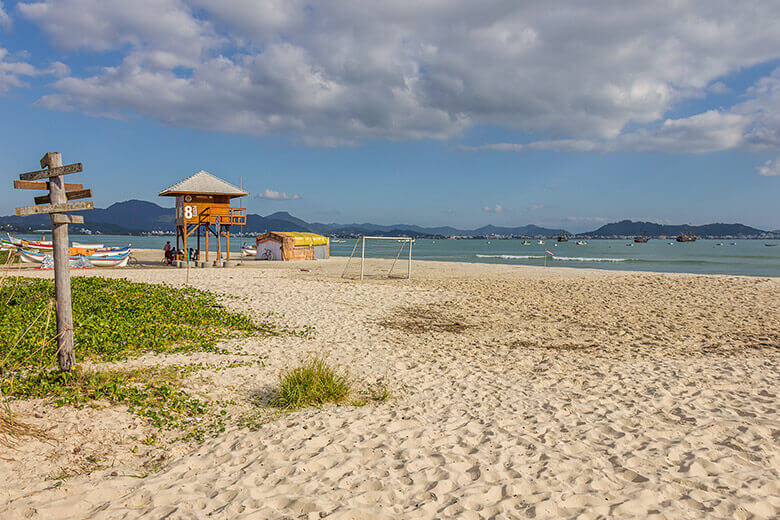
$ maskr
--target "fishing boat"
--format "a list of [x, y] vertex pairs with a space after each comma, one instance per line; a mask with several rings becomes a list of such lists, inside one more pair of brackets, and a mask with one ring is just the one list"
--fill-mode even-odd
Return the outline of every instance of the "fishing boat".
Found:
[[97, 250], [92, 250], [88, 253], [74, 253], [72, 250], [75, 248], [71, 248], [71, 255], [77, 254], [81, 254], [85, 256], [94, 257], [99, 257], [114, 256], [128, 254], [131, 252], [131, 246], [130, 245], [123, 247], [119, 247], [105, 248]]
[[532, 244], [528, 241], [526, 240], [522, 242], [522, 245], [530, 245]]
[[537, 244], [542, 245], [546, 244], [545, 243], [545, 241], [543, 240], [539, 240], [537, 243]]
[[129, 252], [122, 255], [116, 255], [100, 257], [82, 257], [97, 267], [123, 267], [127, 266], [129, 259]]
[[585, 241], [580, 241], [576, 242], [576, 245], [587, 245], [589, 244]]
[[72, 241], [71, 246], [75, 248], [93, 249], [94, 250], [99, 249], [103, 249], [105, 245], [101, 244], [86, 244], [74, 241]]
[[561, 235], [557, 237], [557, 241], [560, 242], [568, 242], [569, 238], [569, 237], [565, 235]]
[[130, 245], [123, 247], [112, 247], [96, 249], [77, 246], [71, 247], [69, 249], [69, 254], [72, 256], [112, 256], [126, 253], [131, 251]]
[[243, 255], [249, 257], [255, 257], [257, 252], [257, 251], [256, 247], [246, 246], [242, 246], [241, 249]]
[[[129, 248], [124, 248], [126, 249], [123, 253], [117, 254], [93, 255], [70, 255], [69, 259], [71, 263], [79, 262], [82, 259], [97, 267], [122, 267], [126, 266], [129, 260], [130, 252]], [[22, 248], [18, 248], [20, 259], [25, 263], [42, 263], [45, 257], [50, 255], [34, 251], [27, 250]]]
[[650, 239], [650, 237], [641, 236], [637, 236], [635, 237], [634, 238], [634, 242], [637, 243], [645, 243], [649, 241]]
[[687, 243], [696, 241], [698, 237], [694, 236], [689, 225], [684, 232], [679, 235], [676, 239], [677, 242]]
[[17, 247], [25, 247], [33, 249], [42, 250], [46, 250], [50, 251], [53, 249], [52, 242], [43, 240], [39, 241], [30, 241], [11, 236], [10, 234], [7, 234], [8, 240], [10, 243]]

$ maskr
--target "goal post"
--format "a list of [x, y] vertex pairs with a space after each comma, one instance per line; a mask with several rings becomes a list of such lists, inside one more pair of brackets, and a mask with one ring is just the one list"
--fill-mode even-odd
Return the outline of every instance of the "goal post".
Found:
[[360, 236], [356, 241], [352, 251], [349, 257], [342, 276], [345, 276], [352, 260], [355, 256], [360, 246], [360, 280], [363, 280], [366, 275], [366, 240], [370, 241], [374, 240], [378, 241], [393, 242], [400, 243], [400, 246], [395, 256], [386, 277], [391, 277], [394, 268], [402, 253], [405, 247], [408, 246], [408, 255], [407, 278], [411, 278], [412, 266], [412, 247], [415, 239], [411, 237], [396, 237]]

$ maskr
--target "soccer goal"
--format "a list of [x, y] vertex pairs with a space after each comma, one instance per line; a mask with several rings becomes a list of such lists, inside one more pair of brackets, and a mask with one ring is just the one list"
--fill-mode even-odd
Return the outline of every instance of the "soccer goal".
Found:
[[410, 278], [412, 270], [412, 247], [415, 239], [408, 237], [389, 237], [361, 236], [356, 241], [352, 251], [342, 274], [342, 278], [346, 276], [351, 263], [356, 254], [360, 254], [360, 280], [367, 276], [377, 276], [368, 272], [367, 259], [386, 259], [393, 258], [390, 268], [384, 276], [389, 278], [393, 276], [394, 270], [405, 249], [409, 250], [405, 256], [408, 256], [406, 274], [406, 278]]

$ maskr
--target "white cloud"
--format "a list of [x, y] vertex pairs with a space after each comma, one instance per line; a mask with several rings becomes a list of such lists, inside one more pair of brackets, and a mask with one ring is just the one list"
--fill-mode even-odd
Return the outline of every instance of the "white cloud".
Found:
[[492, 207], [488, 206], [483, 207], [482, 209], [484, 212], [493, 213], [499, 213], [503, 212], [504, 209], [502, 205], [498, 204], [496, 204], [496, 205]]
[[0, 0], [0, 28], [6, 27], [10, 27], [11, 25], [11, 19], [4, 9], [3, 2]]
[[359, 146], [361, 144], [357, 141], [352, 139], [347, 139], [331, 136], [316, 137], [314, 136], [305, 136], [301, 138], [300, 142], [306, 146], [312, 147], [329, 148], [335, 148]]
[[257, 194], [256, 197], [260, 199], [275, 200], [297, 200], [301, 198], [298, 194], [289, 195], [286, 193], [268, 189]]
[[0, 94], [5, 92], [14, 87], [24, 86], [24, 78], [39, 75], [40, 73], [34, 66], [26, 62], [18, 61], [8, 56], [8, 50], [0, 47]]
[[610, 139], [592, 140], [577, 140], [567, 139], [534, 141], [529, 143], [491, 143], [478, 146], [462, 146], [461, 149], [524, 152], [543, 150], [565, 152], [612, 152], [616, 151], [694, 153], [709, 153], [739, 148], [753, 151], [780, 150], [780, 67], [769, 76], [761, 79], [746, 92], [745, 99], [728, 110], [711, 110], [685, 118], [667, 119], [661, 123], [618, 135]]
[[711, 93], [720, 94], [725, 94], [731, 92], [731, 89], [722, 82], [718, 81], [710, 85], [708, 89]]
[[196, 18], [184, 0], [134, 0], [130, 2], [123, 0], [46, 0], [38, 2], [18, 3], [18, 9], [23, 16], [39, 24], [57, 45], [68, 50], [109, 51], [126, 51], [126, 61], [151, 67], [171, 68], [178, 66], [195, 66], [199, 64], [205, 50], [217, 47], [221, 41], [212, 30], [210, 23]]
[[[399, 1], [367, 5], [357, 0], [339, 0], [313, 4], [299, 0], [136, 0], [43, 0], [18, 4], [20, 14], [37, 23], [62, 49], [119, 53], [120, 61], [86, 76], [69, 76], [54, 84], [54, 93], [41, 100], [44, 106], [112, 116], [136, 114], [168, 124], [254, 135], [278, 134], [292, 136], [308, 145], [345, 146], [366, 138], [413, 139], [454, 137], [473, 125], [495, 125], [545, 137], [536, 143], [491, 145], [494, 149], [596, 151], [615, 149], [654, 149], [704, 152], [738, 146], [767, 149], [777, 145], [778, 104], [769, 103], [760, 83], [748, 96], [756, 103], [733, 109], [663, 120], [677, 102], [720, 90], [719, 79], [737, 70], [780, 57], [780, 2], [703, 0], [665, 4], [662, 10], [654, 3], [640, 2], [615, 8], [611, 1], [537, 3], [455, 0]], [[626, 133], [626, 127], [644, 130]]]
[[763, 164], [757, 168], [758, 173], [763, 176], [780, 176], [780, 159], [773, 160], [768, 160]]

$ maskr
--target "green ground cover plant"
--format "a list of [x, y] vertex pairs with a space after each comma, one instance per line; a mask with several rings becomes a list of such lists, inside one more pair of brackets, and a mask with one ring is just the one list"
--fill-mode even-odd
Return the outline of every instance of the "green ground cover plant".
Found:
[[[123, 404], [158, 428], [185, 430], [185, 438], [202, 439], [206, 434], [224, 431], [224, 412], [210, 411], [211, 404], [190, 395], [181, 385], [182, 378], [201, 367], [197, 364], [160, 368], [93, 370], [78, 366], [68, 373], [56, 369], [56, 328], [53, 281], [20, 277], [5, 277], [0, 284], [0, 395], [3, 399], [48, 398], [56, 405], [84, 406], [96, 402]], [[218, 339], [241, 334], [278, 335], [280, 331], [269, 321], [254, 321], [245, 315], [225, 309], [217, 294], [188, 287], [183, 288], [93, 277], [75, 277], [72, 281], [75, 350], [78, 362], [116, 361], [149, 352], [165, 353], [203, 351], [222, 352], [216, 346]]]
[[[182, 288], [94, 277], [77, 277], [72, 280], [74, 338], [77, 360], [113, 361], [152, 351], [162, 353], [203, 350], [216, 351], [216, 340], [233, 334], [250, 332], [274, 335], [279, 334], [272, 323], [255, 323], [249, 317], [227, 310], [213, 293], [192, 288]], [[54, 317], [54, 281], [19, 277], [7, 277], [0, 289], [0, 377], [5, 378], [21, 372], [52, 367], [56, 359], [56, 325]]]

